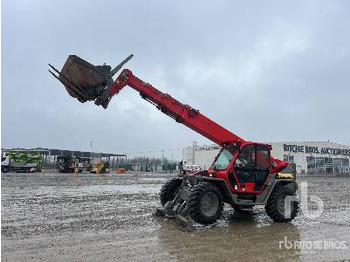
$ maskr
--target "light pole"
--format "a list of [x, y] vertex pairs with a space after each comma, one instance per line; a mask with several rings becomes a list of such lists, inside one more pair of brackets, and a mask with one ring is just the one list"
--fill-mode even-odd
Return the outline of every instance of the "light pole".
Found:
[[90, 149], [91, 153], [90, 157], [93, 162], [93, 142], [95, 142], [95, 140], [90, 140]]

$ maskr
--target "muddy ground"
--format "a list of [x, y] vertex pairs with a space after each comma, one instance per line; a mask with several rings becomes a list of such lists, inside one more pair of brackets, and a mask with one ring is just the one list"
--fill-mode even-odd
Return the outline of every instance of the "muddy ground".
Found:
[[324, 211], [320, 216], [312, 219], [305, 213], [296, 218], [292, 223], [282, 224], [273, 223], [266, 215], [263, 208], [255, 208], [252, 214], [236, 214], [229, 206], [225, 206], [224, 214], [221, 220], [212, 226], [195, 225], [192, 230], [185, 230], [175, 221], [169, 218], [162, 218], [151, 216], [158, 204], [158, 193], [162, 185], [172, 175], [166, 174], [112, 174], [100, 175], [85, 173], [79, 175], [51, 173], [37, 174], [18, 174], [14, 173], [2, 174], [1, 194], [2, 200], [1, 228], [2, 234], [1, 241], [2, 261], [239, 261], [333, 261], [350, 259], [350, 177], [299, 177], [299, 182], [304, 181], [308, 182], [308, 196], [318, 196], [324, 203]]

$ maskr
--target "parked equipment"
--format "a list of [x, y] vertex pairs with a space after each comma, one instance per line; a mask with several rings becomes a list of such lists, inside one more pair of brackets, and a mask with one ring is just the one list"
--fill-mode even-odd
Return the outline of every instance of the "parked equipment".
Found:
[[183, 174], [192, 175], [202, 170], [200, 166], [198, 165], [184, 165], [183, 169], [182, 173], [183, 171]]
[[92, 168], [90, 169], [90, 173], [94, 173], [99, 174], [108, 173], [110, 172], [109, 163], [110, 161], [110, 157], [108, 156], [94, 156], [92, 159]]
[[9, 156], [1, 156], [1, 171], [2, 173], [6, 173], [11, 170], [10, 165]]
[[154, 105], [162, 112], [221, 146], [221, 150], [208, 170], [198, 172], [192, 176], [181, 175], [177, 178], [168, 181], [163, 187], [160, 194], [161, 209], [158, 209], [159, 213], [173, 216], [185, 223], [189, 223], [193, 220], [202, 224], [211, 224], [221, 217], [224, 202], [229, 203], [236, 211], [250, 211], [254, 205], [264, 205], [267, 214], [276, 222], [290, 222], [298, 213], [298, 201], [296, 197], [297, 186], [295, 172], [288, 175], [281, 175], [290, 163], [276, 159], [271, 156], [271, 145], [247, 141], [236, 135], [202, 114], [197, 110], [172, 98], [169, 94], [162, 93], [151, 85], [134, 76], [130, 70], [124, 69], [114, 82], [112, 76], [133, 56], [131, 55], [113, 70], [107, 66], [94, 66], [80, 58], [76, 56], [69, 56], [61, 72], [51, 66], [57, 75], [50, 71], [66, 88], [69, 94], [81, 102], [94, 101], [96, 105], [101, 105], [106, 109], [112, 97], [120, 92], [125, 86], [129, 86], [139, 92], [142, 98]]
[[116, 169], [115, 173], [118, 174], [125, 174], [126, 173], [126, 169], [124, 168], [120, 168]]
[[103, 173], [109, 173], [110, 169], [109, 171], [109, 162], [107, 161], [101, 161], [99, 162], [95, 165], [94, 166], [90, 171], [90, 173], [102, 174]]
[[85, 157], [65, 156], [58, 156], [57, 159], [57, 169], [59, 173], [80, 173], [84, 171], [82, 170], [90, 170], [91, 168], [90, 159]]
[[1, 170], [4, 174], [12, 170], [19, 173], [21, 172], [25, 173], [40, 172], [42, 171], [42, 154], [15, 152], [7, 152], [5, 156], [2, 157]]

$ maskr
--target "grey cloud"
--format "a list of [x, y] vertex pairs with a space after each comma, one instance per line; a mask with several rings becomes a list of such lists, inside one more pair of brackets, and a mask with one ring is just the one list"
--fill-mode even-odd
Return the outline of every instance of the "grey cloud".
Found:
[[349, 3], [345, 1], [295, 1], [291, 2], [271, 1], [217, 1], [209, 3], [198, 1], [92, 1], [88, 4], [84, 1], [24, 1], [15, 0], [2, 2], [2, 147], [24, 146], [44, 146], [88, 150], [90, 140], [95, 140], [96, 150], [118, 152], [158, 151], [165, 148], [174, 149], [171, 153], [180, 158], [179, 149], [197, 139], [201, 144], [210, 142], [168, 118], [143, 100], [132, 90], [125, 90], [113, 99], [108, 110], [97, 108], [92, 104], [81, 104], [69, 97], [62, 86], [46, 72], [48, 62], [60, 68], [69, 54], [76, 54], [95, 64], [107, 63], [113, 65], [131, 53], [136, 55], [127, 66], [138, 76], [161, 90], [198, 109], [243, 138], [260, 141], [303, 140], [329, 140], [350, 145], [349, 101], [349, 80], [350, 37], [347, 32], [350, 24]]

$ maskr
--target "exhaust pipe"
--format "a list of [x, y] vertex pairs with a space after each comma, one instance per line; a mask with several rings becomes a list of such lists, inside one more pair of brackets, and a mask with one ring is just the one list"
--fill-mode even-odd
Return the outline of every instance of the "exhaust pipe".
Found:
[[69, 95], [83, 103], [87, 101], [94, 101], [96, 105], [101, 105], [106, 109], [110, 100], [109, 90], [113, 83], [114, 82], [113, 77], [123, 66], [126, 63], [134, 56], [131, 54], [113, 69], [108, 65], [95, 66], [75, 55], [69, 55], [61, 71], [57, 70], [52, 64], [48, 64], [53, 71], [47, 70], [64, 85]]

